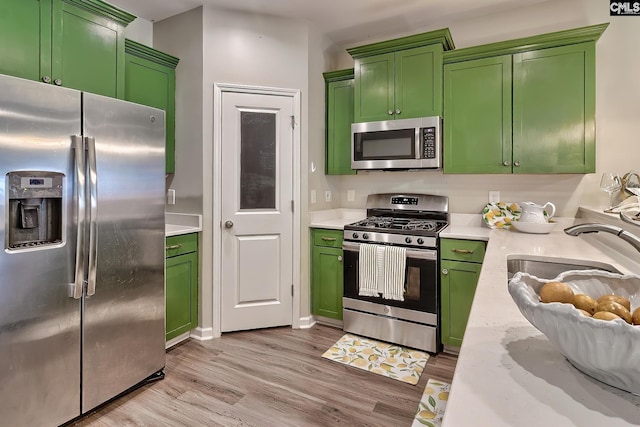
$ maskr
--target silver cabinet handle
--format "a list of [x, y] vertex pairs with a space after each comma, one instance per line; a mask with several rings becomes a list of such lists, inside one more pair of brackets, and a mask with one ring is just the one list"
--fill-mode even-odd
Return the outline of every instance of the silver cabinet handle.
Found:
[[388, 110], [388, 115], [393, 115], [393, 110]]
[[519, 161], [515, 161], [514, 164], [515, 167], [519, 167], [520, 166], [520, 162]]
[[323, 241], [332, 242], [336, 241], [336, 238], [324, 237], [322, 237], [322, 239]]
[[86, 203], [85, 184], [86, 179], [85, 170], [84, 139], [79, 136], [72, 136], [71, 138], [73, 143], [75, 160], [75, 168], [77, 211], [78, 222], [77, 226], [75, 278], [74, 282], [72, 286], [73, 291], [71, 296], [76, 299], [82, 298], [84, 280], [85, 236]]
[[60, 86], [62, 85], [62, 80], [60, 79], [55, 79], [54, 82], [55, 85]]
[[399, 115], [400, 113], [401, 115], [401, 110], [400, 109], [396, 109], [395, 114]]
[[502, 162], [503, 166], [510, 166], [510, 161], [506, 160]]
[[166, 245], [165, 250], [171, 250], [178, 249], [182, 247], [182, 244], [175, 244], [177, 245], [173, 245], [167, 246]]
[[338, 256], [337, 258], [339, 262], [342, 262], [343, 261], [343, 257], [342, 256]]
[[88, 172], [89, 174], [87, 182], [89, 186], [90, 208], [89, 237], [89, 251], [88, 272], [87, 295], [90, 296], [95, 294], [96, 288], [97, 264], [97, 217], [98, 213], [97, 204], [97, 174], [96, 161], [95, 138], [91, 137], [85, 137], [87, 149]]
[[463, 249], [454, 249], [456, 248], [452, 249], [452, 252], [462, 254], [473, 254], [474, 252], [473, 250]]
[[234, 223], [232, 221], [228, 220], [224, 223], [225, 228], [229, 228], [228, 229], [233, 227]]
[[444, 268], [442, 270], [442, 274], [445, 275], [449, 274], [448, 273], [448, 269]]
[[51, 78], [48, 76], [43, 76], [42, 79], [43, 82], [48, 84], [49, 83], [51, 82]]

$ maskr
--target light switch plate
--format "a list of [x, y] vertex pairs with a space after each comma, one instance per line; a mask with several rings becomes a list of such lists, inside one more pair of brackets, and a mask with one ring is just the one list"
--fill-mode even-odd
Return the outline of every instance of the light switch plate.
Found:
[[173, 189], [168, 189], [167, 194], [167, 204], [171, 205], [175, 205], [175, 190]]
[[310, 202], [311, 204], [315, 204], [316, 202], [316, 190], [314, 189], [312, 189], [310, 193]]
[[500, 191], [489, 191], [488, 194], [488, 198], [490, 203], [496, 203], [500, 201]]
[[351, 202], [355, 201], [355, 190], [348, 190], [347, 193], [347, 201]]
[[327, 190], [326, 192], [325, 190], [325, 202], [331, 202], [332, 200], [332, 196], [331, 191]]

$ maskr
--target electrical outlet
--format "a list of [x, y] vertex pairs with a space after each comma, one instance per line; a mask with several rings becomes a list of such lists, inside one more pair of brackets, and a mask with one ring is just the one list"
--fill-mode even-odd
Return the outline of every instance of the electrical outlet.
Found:
[[315, 204], [317, 202], [316, 197], [316, 191], [314, 188], [310, 193], [310, 197], [311, 201], [310, 202], [311, 204]]
[[500, 201], [500, 191], [489, 191], [488, 194], [488, 198], [490, 203], [496, 203]]
[[355, 190], [348, 190], [347, 193], [347, 201], [351, 202], [355, 201]]
[[325, 202], [331, 202], [332, 200], [332, 196], [331, 191], [327, 190], [326, 192], [325, 190]]
[[171, 205], [175, 205], [175, 190], [173, 189], [168, 189], [167, 194], [167, 204]]

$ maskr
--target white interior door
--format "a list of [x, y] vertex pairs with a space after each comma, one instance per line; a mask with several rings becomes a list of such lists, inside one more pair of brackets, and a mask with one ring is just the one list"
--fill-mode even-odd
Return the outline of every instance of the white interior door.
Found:
[[221, 332], [287, 325], [292, 323], [293, 245], [293, 131], [292, 127], [293, 97], [250, 93], [222, 92], [221, 158], [222, 162], [221, 227], [222, 254], [221, 267], [222, 289]]

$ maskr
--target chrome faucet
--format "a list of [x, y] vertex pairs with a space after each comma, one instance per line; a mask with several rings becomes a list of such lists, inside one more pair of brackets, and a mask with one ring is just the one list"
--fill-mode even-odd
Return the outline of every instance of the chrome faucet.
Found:
[[605, 232], [613, 234], [624, 240], [633, 246], [636, 250], [640, 252], [640, 237], [637, 236], [619, 227], [607, 224], [595, 223], [585, 223], [566, 228], [564, 232], [569, 235], [573, 236], [577, 236], [584, 233], [590, 233]]

